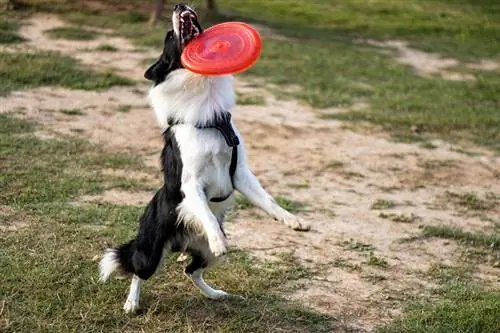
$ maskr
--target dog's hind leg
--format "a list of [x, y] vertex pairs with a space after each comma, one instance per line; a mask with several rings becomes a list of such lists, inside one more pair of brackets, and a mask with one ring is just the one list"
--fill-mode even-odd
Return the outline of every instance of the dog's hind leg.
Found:
[[135, 275], [133, 275], [132, 280], [130, 287], [129, 293], [123, 308], [124, 309], [126, 313], [134, 313], [138, 310], [139, 306], [139, 301], [141, 288], [143, 281], [142, 279]]
[[[211, 287], [204, 281], [203, 276], [203, 271], [208, 267], [207, 262], [202, 256], [196, 255], [192, 255], [192, 260], [190, 264], [186, 267], [185, 272], [191, 279], [195, 286], [199, 288], [203, 295], [210, 299], [218, 300], [230, 296], [228, 293], [222, 290], [218, 290]], [[220, 260], [215, 260], [218, 262], [212, 262], [210, 266], [212, 267], [216, 265]]]

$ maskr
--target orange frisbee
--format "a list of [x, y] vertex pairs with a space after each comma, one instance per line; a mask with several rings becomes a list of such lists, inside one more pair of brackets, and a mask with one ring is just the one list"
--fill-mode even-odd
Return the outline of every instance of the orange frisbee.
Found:
[[252, 27], [246, 23], [238, 22], [225, 22], [211, 27], [195, 38], [184, 48], [181, 58], [181, 61], [184, 67], [193, 72], [206, 75], [217, 75], [234, 74], [242, 72], [251, 67], [257, 60], [260, 55], [262, 47], [262, 40], [259, 33]]

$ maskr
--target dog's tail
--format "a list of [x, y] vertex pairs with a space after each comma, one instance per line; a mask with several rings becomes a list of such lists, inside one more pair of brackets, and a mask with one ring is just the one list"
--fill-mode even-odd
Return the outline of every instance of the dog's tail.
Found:
[[116, 248], [109, 248], [104, 251], [104, 255], [99, 264], [99, 274], [101, 282], [105, 282], [113, 272], [119, 268], [126, 273], [130, 273], [134, 272], [132, 261], [133, 256], [136, 249], [135, 246], [136, 240], [131, 240], [131, 241]]

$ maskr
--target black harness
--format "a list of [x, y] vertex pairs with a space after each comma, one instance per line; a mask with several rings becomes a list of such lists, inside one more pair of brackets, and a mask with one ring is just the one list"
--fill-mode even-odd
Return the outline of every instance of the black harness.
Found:
[[[231, 113], [225, 112], [220, 116], [215, 119], [212, 123], [201, 125], [195, 124], [195, 128], [201, 129], [205, 129], [212, 128], [217, 129], [223, 136], [228, 146], [232, 148], [231, 160], [229, 168], [229, 173], [233, 189], [229, 194], [224, 197], [217, 197], [209, 199], [212, 202], [222, 202], [228, 199], [232, 194], [235, 188], [233, 179], [236, 169], [237, 165], [238, 153], [238, 146], [240, 142], [238, 137], [235, 132], [231, 124]], [[170, 127], [181, 124], [185, 124], [183, 122], [169, 118], [168, 120], [168, 124]]]

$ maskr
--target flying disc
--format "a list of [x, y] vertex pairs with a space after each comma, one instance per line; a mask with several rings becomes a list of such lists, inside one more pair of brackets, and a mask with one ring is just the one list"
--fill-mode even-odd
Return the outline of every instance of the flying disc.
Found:
[[235, 74], [246, 70], [252, 66], [257, 60], [260, 55], [262, 47], [262, 40], [259, 33], [251, 26], [245, 23], [239, 22], [226, 22], [210, 27], [201, 34], [193, 39], [184, 49], [181, 57], [181, 61], [184, 67], [193, 72], [206, 75], [216, 75]]

